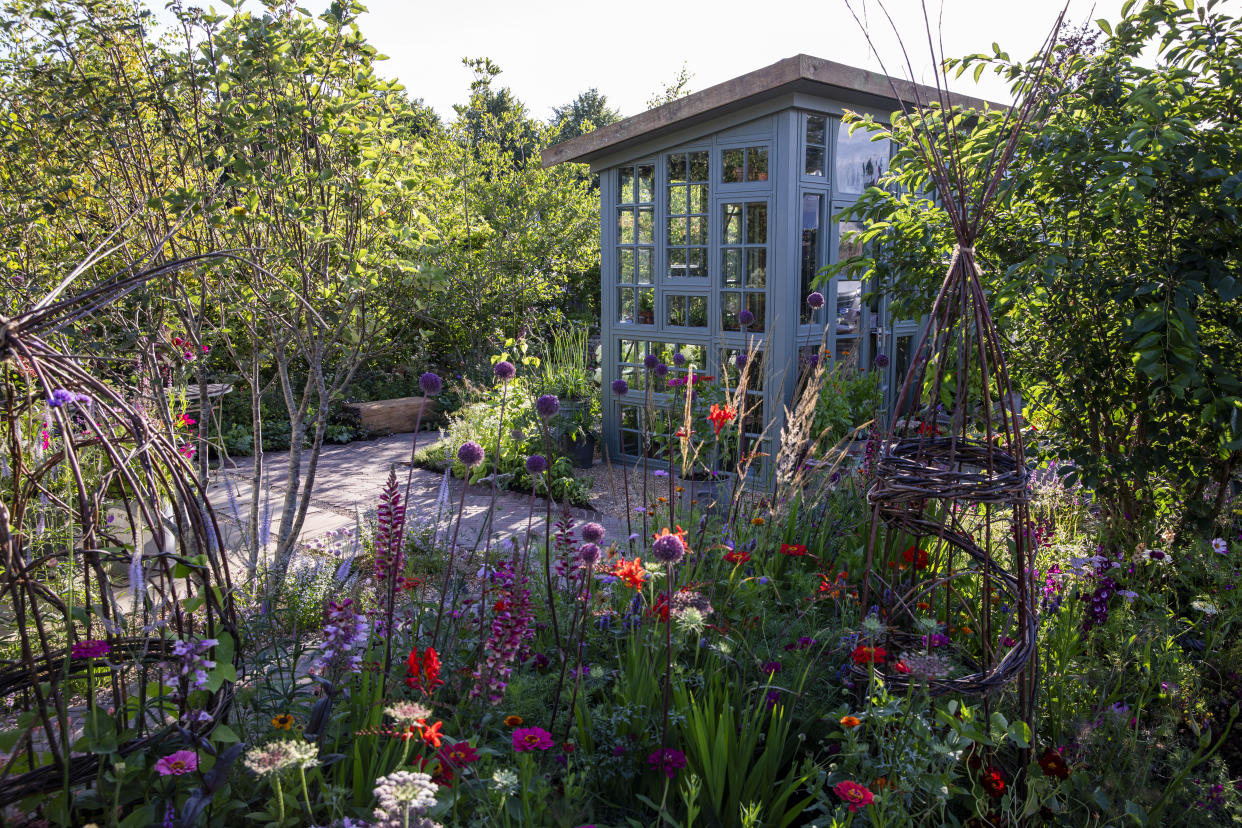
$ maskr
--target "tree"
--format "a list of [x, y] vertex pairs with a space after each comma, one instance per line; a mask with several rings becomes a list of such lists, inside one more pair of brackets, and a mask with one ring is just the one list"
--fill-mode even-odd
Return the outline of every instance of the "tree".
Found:
[[689, 81], [694, 77], [684, 62], [677, 74], [670, 83], [664, 85], [661, 91], [654, 94], [645, 104], [649, 110], [686, 96], [690, 94]]
[[[1046, 454], [1062, 459], [1067, 477], [1086, 481], [1118, 528], [1155, 520], [1205, 532], [1220, 512], [1231, 479], [1242, 466], [1242, 237], [1238, 206], [1242, 193], [1242, 135], [1237, 128], [1242, 80], [1235, 61], [1242, 48], [1242, 23], [1216, 10], [1152, 0], [1136, 11], [1128, 2], [1117, 26], [1099, 23], [1108, 38], [1097, 55], [1060, 53], [1052, 105], [1041, 125], [1026, 132], [1015, 172], [990, 234], [979, 242], [997, 319], [1011, 338], [1010, 359]], [[942, 209], [925, 197], [926, 173], [908, 151], [894, 159], [891, 191], [872, 189], [852, 214], [873, 223], [863, 239], [884, 241], [866, 265], [913, 309], [931, 292], [951, 243]], [[969, 131], [968, 155], [990, 153], [1003, 121], [1002, 112], [959, 118], [960, 129]], [[961, 71], [990, 65], [1015, 81], [1028, 69], [998, 52], [991, 56], [973, 56], [960, 64]], [[909, 127], [897, 118], [891, 136], [900, 143]], [[1149, 48], [1159, 56], [1155, 67], [1139, 60]]]
[[554, 107], [553, 126], [558, 128], [557, 138], [562, 142], [621, 120], [621, 114], [608, 106], [606, 97], [598, 92], [595, 87], [580, 93], [572, 102], [560, 107]]

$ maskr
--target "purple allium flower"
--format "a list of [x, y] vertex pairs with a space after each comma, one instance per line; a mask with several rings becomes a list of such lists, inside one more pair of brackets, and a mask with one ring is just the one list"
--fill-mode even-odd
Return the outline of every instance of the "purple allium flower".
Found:
[[525, 466], [528, 473], [532, 475], [536, 475], [546, 471], [548, 467], [548, 463], [546, 459], [543, 455], [535, 454], [527, 458]]
[[580, 546], [578, 552], [579, 559], [584, 565], [593, 566], [600, 558], [601, 551], [598, 545], [593, 542], [588, 542]]
[[809, 294], [806, 299], [807, 305], [814, 310], [817, 310], [823, 307], [825, 303], [825, 298], [822, 293], [816, 291]]
[[546, 394], [539, 397], [535, 405], [538, 414], [546, 420], [551, 418], [558, 413], [560, 406], [559, 400], [555, 394]]
[[477, 466], [483, 461], [485, 453], [483, 447], [476, 442], [472, 441], [466, 441], [459, 449], [457, 453], [458, 460], [466, 466], [470, 468]]
[[662, 362], [658, 364], [654, 370], [654, 373], [658, 376], [662, 377], [667, 375], [669, 371], [668, 365]]
[[614, 393], [620, 396], [622, 396], [629, 392], [629, 388], [628, 383], [623, 379], [616, 379], [611, 384], [611, 388]]
[[515, 366], [510, 362], [506, 360], [500, 360], [493, 367], [494, 375], [496, 379], [502, 382], [506, 382], [514, 378], [516, 371]]
[[748, 309], [742, 309], [738, 315], [738, 320], [741, 326], [748, 326], [754, 323], [755, 317], [753, 313]]
[[436, 396], [441, 392], [443, 384], [441, 378], [436, 374], [432, 372], [426, 372], [421, 375], [419, 381], [420, 388], [426, 396]]
[[71, 648], [71, 657], [75, 659], [80, 659], [101, 658], [111, 651], [111, 646], [107, 641], [91, 639], [73, 644]]
[[874, 363], [876, 367], [882, 369], [887, 367], [890, 361], [888, 356], [884, 353], [880, 353], [875, 356]]
[[64, 389], [56, 389], [52, 391], [48, 403], [49, 407], [61, 407], [74, 402], [75, 394]]
[[680, 351], [676, 351], [673, 356], [673, 361], [675, 365], [681, 366], [686, 363], [686, 356]]
[[812, 367], [816, 366], [819, 362], [820, 356], [817, 352], [809, 356], [807, 360], [808, 364]]
[[669, 748], [664, 748], [655, 751], [648, 756], [648, 764], [662, 772], [669, 778], [674, 778], [678, 770], [686, 767], [686, 758], [683, 752]]
[[655, 559], [666, 564], [674, 564], [681, 560], [685, 552], [684, 545], [678, 536], [673, 534], [665, 534], [655, 539], [652, 548], [652, 554]]
[[744, 352], [740, 352], [735, 355], [734, 362], [739, 369], [744, 368], [748, 360], [748, 355]]
[[581, 532], [582, 537], [585, 541], [598, 544], [605, 537], [605, 528], [600, 524], [596, 522], [590, 522], [583, 525]]
[[644, 365], [647, 370], [652, 370], [660, 363], [655, 354], [647, 354], [644, 359]]

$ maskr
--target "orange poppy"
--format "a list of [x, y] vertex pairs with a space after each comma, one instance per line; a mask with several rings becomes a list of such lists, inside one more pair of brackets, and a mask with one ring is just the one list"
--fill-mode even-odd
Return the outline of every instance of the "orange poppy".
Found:
[[840, 724], [846, 728], [853, 728], [858, 726], [861, 724], [861, 720], [851, 715], [845, 715], [840, 720]]

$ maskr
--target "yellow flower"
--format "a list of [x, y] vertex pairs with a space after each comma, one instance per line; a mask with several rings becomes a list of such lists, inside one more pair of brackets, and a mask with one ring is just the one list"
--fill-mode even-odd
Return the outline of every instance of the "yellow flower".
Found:
[[765, 524], [765, 519], [762, 517], [756, 516], [750, 521], [753, 526], [761, 526]]
[[861, 723], [860, 719], [851, 715], [845, 715], [840, 720], [840, 724], [846, 728], [853, 728], [859, 726]]
[[523, 724], [523, 717], [516, 715], [508, 715], [503, 721], [506, 726], [511, 728], [515, 728]]
[[290, 730], [294, 722], [294, 717], [288, 713], [275, 716], [271, 720], [273, 727], [279, 730]]

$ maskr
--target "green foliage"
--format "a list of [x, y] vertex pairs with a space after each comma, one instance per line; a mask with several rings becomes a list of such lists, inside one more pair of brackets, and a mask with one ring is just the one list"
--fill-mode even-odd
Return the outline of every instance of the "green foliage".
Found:
[[[997, 321], [1010, 339], [1009, 363], [1025, 397], [1027, 417], [1042, 429], [1042, 449], [1075, 465], [1069, 473], [1086, 481], [1121, 524], [1125, 515], [1154, 518], [1166, 491], [1184, 513], [1184, 527], [1206, 532], [1221, 506], [1227, 481], [1242, 465], [1242, 362], [1236, 357], [1242, 336], [1242, 282], [1238, 252], [1242, 247], [1237, 197], [1242, 176], [1242, 143], [1231, 114], [1242, 84], [1233, 62], [1242, 43], [1242, 22], [1220, 9], [1153, 0], [1129, 12], [1097, 54], [1061, 51], [1054, 62], [1049, 109], [1021, 137], [1016, 164], [997, 211], [978, 242]], [[889, 191], [871, 189], [851, 215], [873, 223], [863, 238], [882, 242], [868, 268], [903, 299], [906, 310], [924, 310], [953, 243], [943, 208], [922, 197], [928, 177], [908, 148], [894, 159]], [[990, 152], [1003, 126], [1003, 113], [991, 112], [970, 121], [955, 113], [957, 128], [967, 134], [964, 166]], [[997, 52], [960, 61], [961, 70], [988, 66], [1014, 80], [1026, 69]], [[909, 125], [898, 118], [891, 135], [908, 147]], [[1139, 55], [1158, 54], [1154, 67]]]

